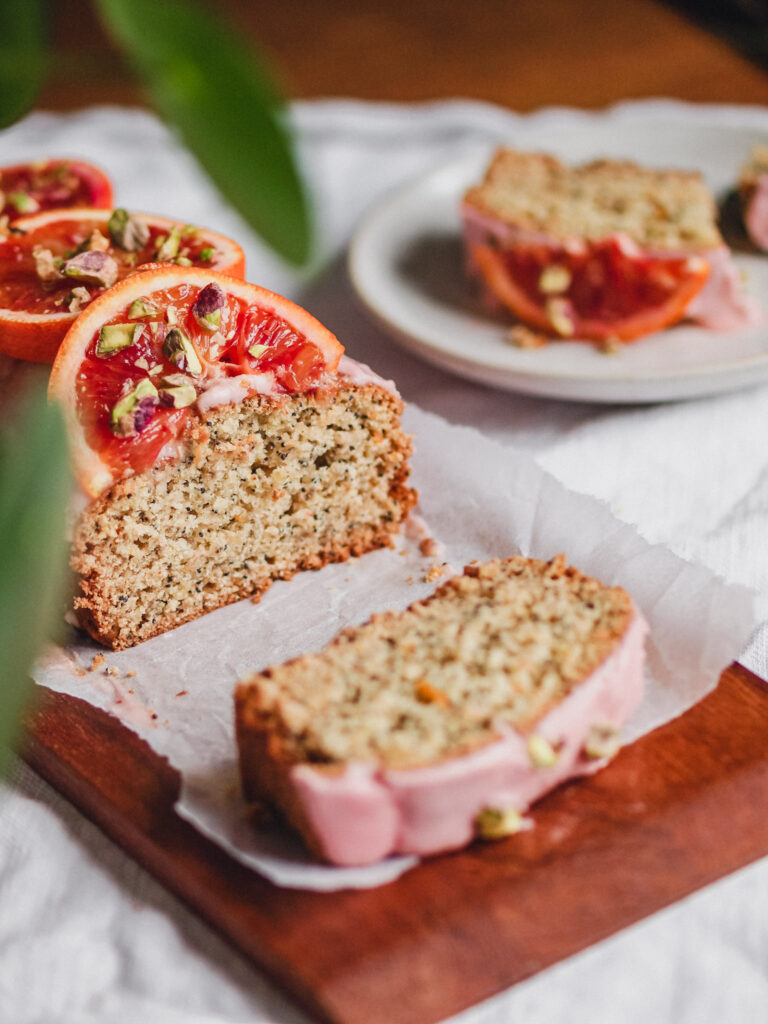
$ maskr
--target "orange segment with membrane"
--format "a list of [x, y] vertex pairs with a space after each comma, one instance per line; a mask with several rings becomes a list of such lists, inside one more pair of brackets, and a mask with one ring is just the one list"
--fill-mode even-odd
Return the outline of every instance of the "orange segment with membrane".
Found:
[[[242, 277], [245, 271], [245, 256], [239, 245], [224, 235], [155, 215], [84, 209], [69, 211], [54, 210], [15, 221], [13, 231], [0, 242], [0, 353], [35, 362], [51, 362], [65, 332], [84, 307], [112, 284], [159, 260], [180, 261]], [[105, 263], [110, 273], [90, 277], [72, 263], [84, 259], [84, 250], [98, 254], [91, 259]]]
[[709, 262], [702, 256], [649, 254], [619, 237], [569, 247], [535, 243], [517, 243], [510, 250], [482, 243], [472, 246], [472, 258], [490, 292], [521, 321], [543, 332], [563, 338], [629, 341], [669, 326], [680, 320], [693, 299], [702, 289], [709, 275]]
[[93, 496], [122, 477], [148, 469], [157, 461], [166, 445], [178, 438], [195, 412], [197, 399], [210, 387], [232, 379], [236, 398], [266, 391], [277, 396], [308, 392], [321, 386], [336, 371], [343, 349], [337, 339], [311, 315], [289, 300], [257, 286], [198, 268], [159, 266], [124, 279], [91, 303], [70, 328], [53, 363], [49, 394], [62, 403], [69, 426], [76, 473], [84, 490]]

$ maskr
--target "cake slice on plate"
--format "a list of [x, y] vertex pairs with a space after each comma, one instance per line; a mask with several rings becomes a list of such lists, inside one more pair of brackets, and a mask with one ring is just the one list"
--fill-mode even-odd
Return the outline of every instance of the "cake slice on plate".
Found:
[[546, 563], [520, 556], [473, 566], [403, 612], [376, 615], [365, 625], [343, 631], [325, 650], [258, 673], [240, 684], [236, 693], [236, 727], [244, 792], [248, 799], [265, 800], [279, 808], [318, 857], [340, 865], [369, 864], [394, 853], [431, 854], [464, 846], [477, 835], [492, 839], [520, 828], [520, 815], [533, 801], [564, 780], [595, 771], [618, 749], [618, 731], [640, 702], [643, 686], [645, 622], [627, 594], [569, 568], [561, 555]]
[[74, 467], [83, 492], [83, 505], [74, 528], [72, 564], [78, 580], [75, 615], [94, 638], [116, 650], [130, 646], [244, 596], [259, 597], [274, 580], [388, 545], [416, 500], [408, 485], [410, 440], [400, 425], [402, 403], [392, 385], [346, 357], [338, 340], [311, 315], [282, 296], [212, 271], [163, 265], [127, 278], [89, 304], [65, 337], [51, 372], [50, 393], [63, 404], [71, 438]]
[[663, 329], [686, 317], [713, 329], [730, 330], [756, 323], [761, 317], [755, 302], [744, 293], [730, 254], [716, 225], [716, 205], [700, 174], [688, 171], [648, 169], [626, 161], [599, 160], [580, 166], [568, 166], [549, 155], [502, 148], [496, 152], [481, 183], [469, 189], [463, 198], [462, 211], [469, 269], [481, 282], [487, 303], [506, 309], [525, 324], [549, 336], [621, 343]]

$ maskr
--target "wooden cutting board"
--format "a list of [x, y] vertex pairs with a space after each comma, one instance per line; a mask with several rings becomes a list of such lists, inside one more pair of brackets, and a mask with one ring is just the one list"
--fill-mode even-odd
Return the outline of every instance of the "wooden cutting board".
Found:
[[449, 1016], [600, 940], [768, 852], [768, 686], [736, 664], [724, 673], [716, 691], [686, 714], [625, 748], [610, 766], [592, 778], [566, 785], [540, 802], [533, 814], [536, 828], [496, 844], [476, 844], [465, 851], [428, 860], [390, 884], [374, 890], [322, 894], [278, 889], [231, 858], [172, 812], [180, 781], [176, 771], [117, 720], [81, 701], [46, 690], [27, 723], [26, 761], [117, 843], [320, 1020], [342, 1024], [426, 1024]]

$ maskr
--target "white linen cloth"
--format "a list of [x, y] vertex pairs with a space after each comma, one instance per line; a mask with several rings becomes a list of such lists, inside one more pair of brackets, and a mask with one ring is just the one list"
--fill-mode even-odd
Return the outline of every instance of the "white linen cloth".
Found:
[[[604, 498], [616, 514], [637, 524], [645, 535], [758, 590], [762, 619], [768, 618], [768, 387], [690, 402], [651, 407], [603, 407], [528, 398], [486, 389], [440, 372], [400, 350], [364, 316], [352, 294], [342, 265], [346, 241], [365, 208], [384, 191], [484, 140], [523, 139], [593, 115], [558, 109], [525, 119], [487, 105], [454, 102], [408, 107], [330, 101], [298, 104], [294, 110], [304, 164], [316, 201], [322, 246], [313, 274], [294, 275], [264, 251], [157, 120], [142, 112], [100, 109], [64, 116], [36, 114], [0, 136], [0, 164], [49, 155], [79, 155], [102, 164], [114, 178], [119, 203], [208, 225], [245, 241], [250, 279], [298, 298], [339, 335], [351, 354], [397, 380], [404, 396], [454, 422], [471, 424], [504, 443], [525, 447], [566, 484]], [[304, 1016], [29, 770], [20, 764], [0, 791], [0, 1024], [155, 1024], [304, 1021]], [[763, 1020], [768, 1006], [768, 861], [759, 862], [456, 1018], [460, 1024], [495, 1024], [515, 1020], [546, 1024], [641, 1022], [704, 1024]], [[623, 105], [608, 116], [643, 119], [657, 115], [669, 120], [720, 118], [768, 133], [768, 111], [742, 108], [695, 108], [662, 102]], [[742, 660], [761, 676], [768, 676], [768, 627], [760, 628]]]

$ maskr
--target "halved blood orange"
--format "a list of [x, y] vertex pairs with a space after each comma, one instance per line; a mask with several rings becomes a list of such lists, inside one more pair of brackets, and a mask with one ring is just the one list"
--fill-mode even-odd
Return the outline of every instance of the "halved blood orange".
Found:
[[60, 159], [51, 159], [0, 167], [0, 218], [7, 216], [11, 222], [20, 216], [57, 208], [89, 207], [106, 209], [111, 207], [113, 202], [113, 191], [111, 181], [101, 169], [82, 160]]
[[647, 253], [620, 236], [571, 246], [534, 243], [517, 244], [508, 250], [480, 243], [472, 247], [472, 256], [490, 292], [521, 321], [539, 330], [563, 338], [629, 341], [664, 328], [682, 319], [687, 308], [706, 283], [710, 268], [706, 258], [696, 255]]
[[286, 298], [249, 283], [209, 270], [161, 265], [126, 278], [94, 300], [74, 322], [60, 346], [51, 371], [49, 394], [62, 403], [70, 431], [75, 470], [84, 490], [93, 497], [115, 481], [153, 466], [202, 407], [241, 400], [251, 394], [296, 394], [318, 389], [336, 371], [343, 349], [337, 339], [310, 314]]
[[[67, 211], [55, 210], [16, 220], [11, 234], [0, 242], [0, 352], [16, 358], [39, 362], [51, 362], [66, 331], [83, 308], [110, 285], [136, 272], [141, 266], [158, 262], [179, 262], [213, 269], [241, 278], [245, 272], [245, 255], [238, 244], [225, 236], [161, 216], [89, 209]], [[107, 253], [109, 274], [75, 266], [71, 261], [83, 260], [83, 249]]]

